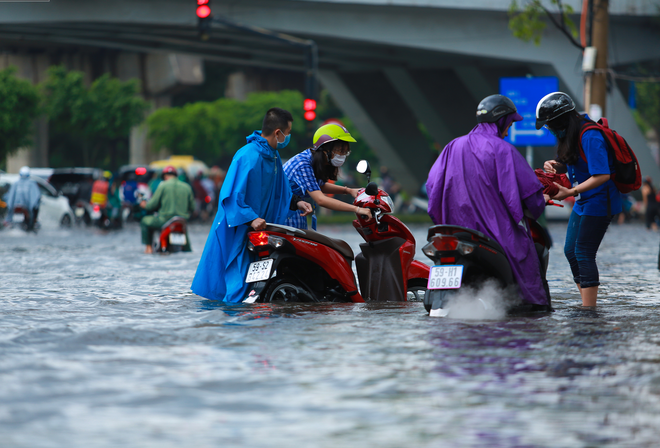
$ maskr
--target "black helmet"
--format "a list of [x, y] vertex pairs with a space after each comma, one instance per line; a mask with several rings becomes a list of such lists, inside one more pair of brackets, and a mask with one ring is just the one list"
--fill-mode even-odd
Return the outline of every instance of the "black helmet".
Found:
[[[494, 123], [504, 116], [513, 113], [517, 113], [517, 109], [514, 103], [506, 96], [495, 94], [482, 99], [477, 108], [476, 117], [478, 123]], [[518, 121], [523, 120], [520, 116], [519, 120], [513, 120]]]
[[553, 120], [562, 115], [575, 109], [575, 104], [569, 95], [562, 92], [554, 92], [545, 96], [538, 102], [536, 110], [536, 129], [540, 129], [549, 121]]

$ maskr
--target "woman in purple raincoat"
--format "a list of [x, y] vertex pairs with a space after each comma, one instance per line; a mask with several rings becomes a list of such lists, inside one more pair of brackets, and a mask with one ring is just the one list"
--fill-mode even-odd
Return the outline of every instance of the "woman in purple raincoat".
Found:
[[514, 277], [518, 283], [520, 296], [527, 304], [548, 305], [548, 299], [542, 281], [540, 265], [531, 235], [523, 223], [525, 211], [536, 220], [543, 211], [548, 198], [543, 196], [543, 187], [532, 169], [515, 147], [503, 140], [513, 122], [522, 120], [513, 102], [507, 97], [500, 95], [491, 95], [480, 102], [477, 111], [477, 126], [468, 134], [452, 141], [444, 149], [430, 171], [427, 183], [429, 200], [428, 213], [435, 224], [457, 225], [477, 230], [492, 238], [501, 245], [510, 263]]

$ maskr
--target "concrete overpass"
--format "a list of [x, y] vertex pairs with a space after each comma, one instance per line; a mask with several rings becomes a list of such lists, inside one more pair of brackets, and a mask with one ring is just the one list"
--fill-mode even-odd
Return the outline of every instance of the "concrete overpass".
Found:
[[[549, 24], [540, 47], [514, 39], [508, 28], [508, 0], [482, 0], [467, 2], [450, 0], [242, 0], [213, 2], [213, 12], [239, 22], [316, 40], [319, 47], [320, 79], [398, 180], [410, 191], [415, 191], [426, 177], [434, 156], [419, 128], [420, 122], [441, 146], [474, 126], [474, 111], [479, 99], [498, 91], [498, 79], [503, 76], [558, 76], [561, 88], [580, 102], [584, 83], [580, 69], [581, 53]], [[59, 52], [83, 52], [99, 47], [117, 52], [115, 60], [121, 71], [149, 78], [142, 59], [131, 56], [182, 54], [239, 67], [262, 67], [289, 72], [302, 72], [303, 52], [235, 29], [216, 26], [209, 40], [202, 43], [196, 33], [195, 0], [138, 0], [94, 1], [60, 0], [47, 3], [0, 3], [0, 47], [14, 57], [34, 58]], [[621, 66], [660, 57], [660, 30], [650, 17], [657, 12], [653, 0], [611, 0], [610, 65]], [[637, 152], [644, 173], [660, 179], [660, 171], [619, 90], [615, 87], [609, 94], [607, 115], [612, 126], [625, 136]], [[536, 148], [537, 161], [552, 155], [550, 148]], [[568, 1], [579, 13], [583, 2]], [[139, 138], [133, 143], [138, 154]]]

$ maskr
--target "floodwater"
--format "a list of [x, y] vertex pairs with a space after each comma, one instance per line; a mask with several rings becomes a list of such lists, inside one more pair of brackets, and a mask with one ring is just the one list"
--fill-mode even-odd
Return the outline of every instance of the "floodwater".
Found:
[[[405, 447], [657, 447], [660, 439], [660, 296], [657, 263], [659, 236], [638, 225], [611, 226], [599, 252], [602, 292], [597, 311], [583, 311], [561, 249], [566, 224], [556, 222], [549, 227], [555, 243], [551, 253], [549, 277], [556, 313], [535, 318], [453, 319], [428, 317], [420, 303], [345, 304], [309, 306], [223, 305], [192, 295], [189, 289], [209, 227], [191, 227], [194, 253], [146, 257], [139, 245], [139, 229], [135, 226], [111, 234], [89, 229], [44, 229], [37, 235], [4, 230], [0, 234], [0, 447], [13, 447]], [[356, 249], [360, 239], [349, 225], [318, 229], [332, 236], [344, 238]], [[427, 229], [418, 226], [415, 232], [420, 250]]]

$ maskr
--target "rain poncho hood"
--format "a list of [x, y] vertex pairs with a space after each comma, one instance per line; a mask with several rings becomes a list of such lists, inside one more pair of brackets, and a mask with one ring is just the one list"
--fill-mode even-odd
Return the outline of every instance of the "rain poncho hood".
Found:
[[524, 218], [524, 204], [534, 218], [539, 218], [546, 205], [542, 194], [543, 186], [518, 150], [500, 138], [496, 123], [479, 123], [468, 135], [457, 138], [447, 145], [431, 169], [427, 183], [429, 201], [428, 212], [435, 224], [445, 224], [458, 225], [477, 230], [496, 240], [503, 248], [510, 263], [523, 301], [536, 304], [547, 304], [546, 294], [542, 284], [539, 261], [531, 236], [526, 227], [520, 224]]
[[263, 218], [269, 223], [284, 224], [288, 214], [292, 195], [288, 181], [283, 170], [280, 156], [261, 135], [261, 131], [256, 131], [247, 138], [247, 144], [236, 153], [230, 166], [220, 192], [218, 210], [191, 287], [194, 293], [209, 299], [230, 302], [241, 302], [246, 296], [248, 286], [245, 282], [251, 255], [247, 248], [247, 234], [251, 229], [248, 223], [257, 218]]
[[41, 195], [37, 182], [28, 178], [21, 177], [19, 180], [12, 184], [5, 196], [5, 201], [7, 204], [7, 213], [5, 219], [6, 221], [11, 222], [15, 207], [20, 205], [27, 208], [31, 211], [39, 207]]

